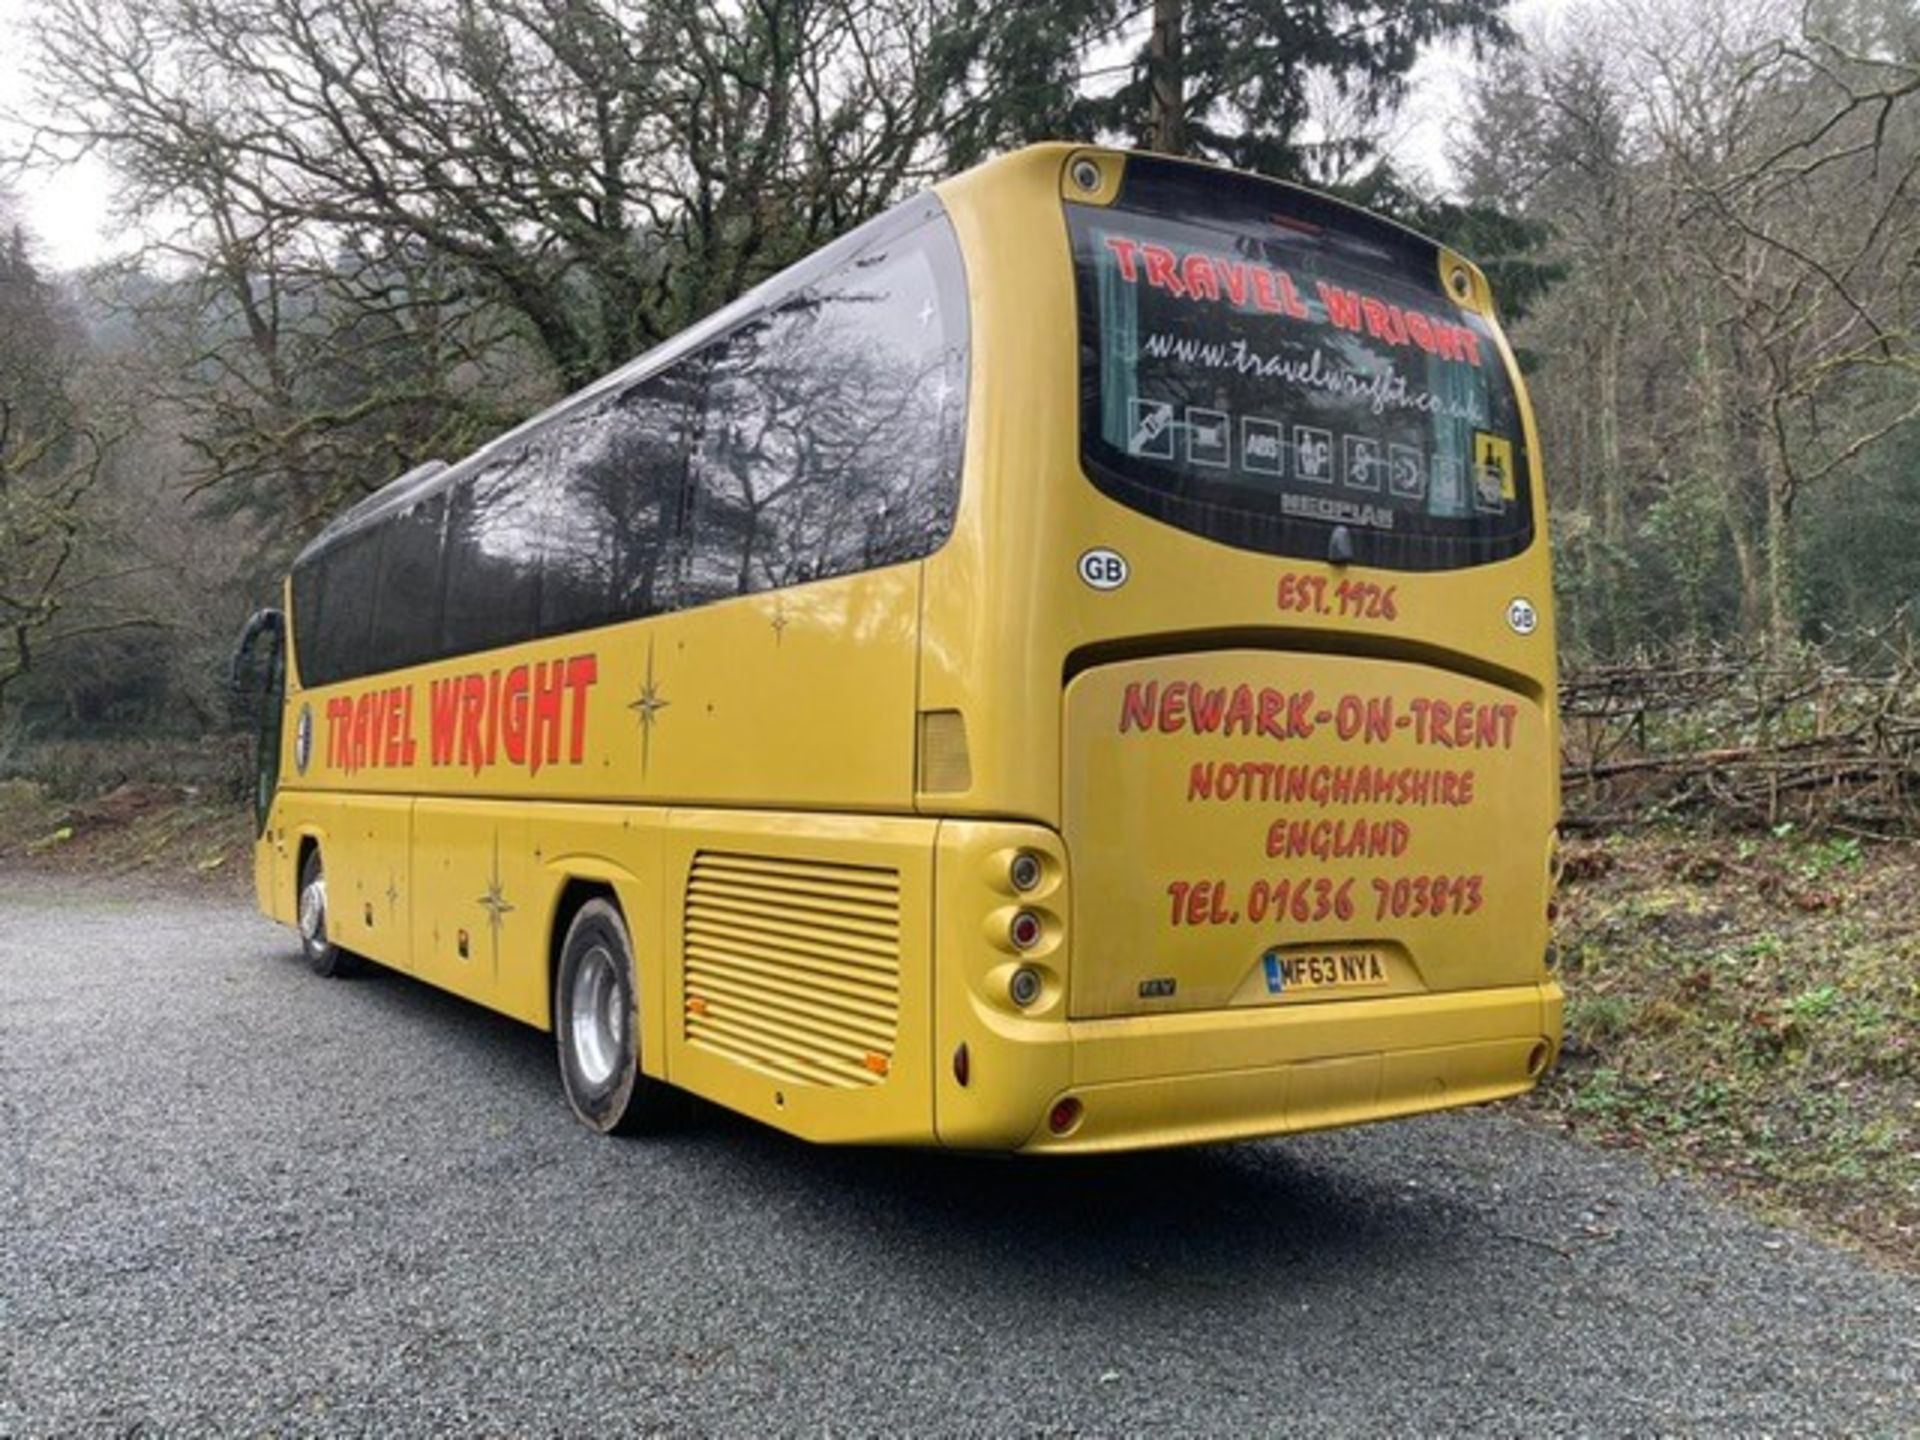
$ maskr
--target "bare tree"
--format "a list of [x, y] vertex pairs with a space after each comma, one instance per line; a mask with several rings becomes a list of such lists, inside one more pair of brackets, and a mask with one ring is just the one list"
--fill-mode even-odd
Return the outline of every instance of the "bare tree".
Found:
[[929, 45], [932, 9], [913, 0], [671, 0], [643, 5], [631, 0], [440, 0], [400, 7], [369, 0], [243, 0], [212, 7], [167, 0], [40, 0], [34, 65], [39, 152], [56, 158], [102, 147], [131, 182], [130, 203], [155, 214], [186, 210], [193, 252], [252, 268], [258, 251], [301, 242], [388, 256], [417, 249], [448, 266], [465, 297], [506, 306], [569, 387], [594, 378], [823, 239], [891, 202], [909, 179], [928, 172], [938, 99], [912, 81]]
[[13, 689], [50, 655], [90, 638], [152, 622], [98, 604], [102, 590], [119, 572], [88, 548], [102, 521], [94, 499], [110, 454], [123, 433], [122, 426], [82, 403], [77, 380], [85, 361], [83, 338], [54, 287], [42, 278], [31, 257], [27, 235], [17, 222], [0, 229], [0, 719]]
[[941, 8], [927, 0], [437, 0], [401, 8], [374, 0], [244, 0], [212, 7], [176, 0], [38, 0], [33, 157], [48, 162], [103, 150], [125, 182], [124, 203], [154, 234], [140, 265], [165, 279], [139, 294], [141, 319], [177, 357], [165, 398], [186, 413], [198, 459], [191, 485], [230, 504], [262, 498], [306, 530], [353, 495], [432, 455], [461, 452], [558, 393], [588, 382], [887, 204], [934, 169], [945, 89], [933, 79]]
[[[1645, 109], [1671, 193], [1673, 227], [1693, 241], [1690, 258], [1716, 293], [1724, 373], [1720, 395], [1732, 468], [1750, 477], [1760, 521], [1766, 630], [1778, 644], [1794, 638], [1798, 619], [1791, 522], [1805, 487], [1837, 473], [1853, 458], [1920, 414], [1920, 319], [1914, 309], [1915, 258], [1909, 238], [1920, 221], [1920, 147], [1915, 124], [1920, 68], [1896, 56], [1853, 55], [1815, 29], [1816, 15], [1803, 11], [1798, 33], [1776, 29], [1796, 21], [1789, 11], [1704, 7], [1679, 31], [1644, 13]], [[1900, 376], [1893, 406], [1854, 406], [1862, 383], [1879, 374]]]
[[1860, 462], [1920, 419], [1920, 272], [1910, 238], [1920, 226], [1920, 85], [1907, 4], [1841, 0], [1804, 10], [1717, 0], [1681, 10], [1630, 0], [1581, 8], [1558, 37], [1487, 80], [1471, 176], [1487, 189], [1511, 183], [1514, 202], [1550, 225], [1568, 278], [1520, 336], [1548, 368], [1539, 395], [1558, 486], [1577, 626], [1604, 649], [1673, 623], [1723, 628], [1718, 555], [1724, 546], [1739, 630], [1783, 645], [1799, 636], [1805, 620], [1796, 572], [1796, 510], [1809, 493], [1840, 506]]

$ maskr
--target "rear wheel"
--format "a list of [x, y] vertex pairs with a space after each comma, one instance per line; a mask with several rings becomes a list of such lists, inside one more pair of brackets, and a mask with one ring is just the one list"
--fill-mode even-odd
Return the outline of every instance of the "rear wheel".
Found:
[[298, 897], [297, 923], [304, 955], [309, 966], [315, 973], [324, 977], [337, 977], [350, 973], [354, 967], [353, 957], [332, 941], [328, 931], [328, 902], [326, 878], [320, 851], [316, 845], [309, 853], [302, 867]]
[[583, 1123], [602, 1133], [641, 1133], [665, 1128], [685, 1115], [684, 1095], [639, 1071], [634, 955], [620, 911], [609, 901], [599, 897], [584, 903], [568, 928], [554, 980], [553, 1015], [560, 1071], [569, 1104]]

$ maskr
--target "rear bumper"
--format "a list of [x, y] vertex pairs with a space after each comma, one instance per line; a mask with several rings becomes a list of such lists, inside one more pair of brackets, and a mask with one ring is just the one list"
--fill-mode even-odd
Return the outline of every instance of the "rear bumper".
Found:
[[[1064, 845], [1043, 827], [1006, 822], [942, 820], [939, 831], [933, 955], [933, 1134], [938, 1143], [954, 1149], [1048, 1153], [1110, 1151], [1209, 1143], [1364, 1122], [1493, 1100], [1527, 1091], [1558, 1053], [1563, 999], [1528, 935], [1506, 937], [1513, 954], [1480, 957], [1480, 972], [1530, 977], [1530, 983], [1440, 992], [1414, 990], [1365, 998], [1281, 1001], [1099, 1019], [1069, 1019]], [[1014, 903], [1047, 917], [1049, 939], [1022, 954], [1005, 942]], [[1007, 857], [1021, 848], [1046, 857], [1049, 878], [1024, 895], [1006, 885]], [[1009, 979], [1017, 964], [1037, 969], [1045, 984], [1039, 1001], [1024, 1009], [1010, 1001]], [[1069, 1098], [1080, 1104], [1078, 1121], [1056, 1135], [1048, 1123], [1051, 1110]]]
[[[1030, 1153], [1084, 1153], [1209, 1143], [1361, 1123], [1509, 1097], [1530, 1089], [1556, 1056], [1561, 1036], [1562, 991], [1553, 982], [1483, 991], [1067, 1023], [1071, 1084], [1041, 1098], [1019, 1150]], [[1079, 1121], [1063, 1135], [1053, 1134], [1046, 1118], [1059, 1100], [1079, 1100]]]

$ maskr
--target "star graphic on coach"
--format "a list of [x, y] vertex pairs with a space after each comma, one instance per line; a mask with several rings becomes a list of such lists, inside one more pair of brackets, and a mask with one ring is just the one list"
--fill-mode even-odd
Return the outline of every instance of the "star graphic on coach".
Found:
[[494, 837], [491, 875], [486, 893], [476, 899], [476, 903], [486, 910], [493, 943], [493, 959], [496, 972], [498, 968], [500, 935], [506, 916], [516, 908], [506, 900], [500, 877], [499, 840], [497, 830]]
[[637, 699], [626, 707], [636, 712], [641, 728], [642, 772], [644, 778], [650, 765], [650, 740], [658, 712], [669, 707], [669, 702], [661, 694], [654, 675], [654, 643], [649, 639], [647, 658], [647, 668], [642, 688]]

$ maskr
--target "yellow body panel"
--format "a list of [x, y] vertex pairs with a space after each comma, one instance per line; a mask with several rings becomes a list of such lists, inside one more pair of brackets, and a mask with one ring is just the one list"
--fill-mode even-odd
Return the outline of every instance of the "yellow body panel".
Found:
[[293, 757], [299, 711], [312, 711], [312, 757], [304, 774], [290, 759], [283, 783], [302, 790], [651, 803], [682, 801], [761, 807], [881, 810], [910, 808], [914, 747], [914, 676], [920, 568], [909, 564], [296, 692], [288, 701], [284, 753]]
[[[1548, 937], [1542, 895], [1551, 864], [1552, 794], [1538, 779], [1554, 760], [1539, 706], [1485, 681], [1408, 661], [1232, 649], [1111, 664], [1078, 675], [1067, 689], [1068, 836], [1076, 851], [1074, 1016], [1260, 1004], [1317, 1003], [1323, 994], [1305, 986], [1268, 990], [1262, 953], [1276, 947], [1283, 959], [1360, 954], [1379, 965], [1372, 987], [1386, 994], [1488, 988], [1534, 981]], [[1170, 993], [1143, 1003], [1138, 985], [1157, 976], [1180, 977]], [[1257, 733], [1261, 703], [1271, 705], [1274, 736]]]
[[[909, 818], [675, 810], [667, 830], [662, 858], [670, 929], [663, 954], [671, 980], [666, 998], [666, 1072], [675, 1083], [765, 1122], [817, 1141], [925, 1142], [931, 1091], [932, 822]], [[708, 899], [690, 879], [698, 865], [714, 856], [735, 861], [717, 898]], [[866, 877], [890, 877], [891, 905], [849, 892]], [[857, 975], [846, 960], [867, 954], [877, 962]], [[849, 1008], [865, 1009], [864, 1024], [849, 1024]], [[893, 983], [859, 984], [891, 969]], [[713, 963], [717, 951], [727, 951], [728, 965]]]
[[[1191, 1143], [1349, 1123], [1511, 1095], [1533, 1084], [1560, 1040], [1560, 993], [1544, 971], [1550, 835], [1558, 811], [1551, 590], [1539, 465], [1533, 467], [1535, 541], [1513, 559], [1443, 572], [1370, 571], [1235, 549], [1169, 527], [1106, 497], [1080, 473], [1076, 311], [1062, 198], [1070, 163], [1091, 158], [1111, 200], [1124, 155], [1041, 145], [938, 187], [966, 260], [972, 343], [964, 474], [952, 538], [925, 560], [308, 690], [291, 656], [279, 785], [255, 861], [261, 908], [291, 923], [303, 845], [324, 848], [336, 937], [350, 948], [543, 1029], [568, 886], [609, 890], [625, 914], [636, 950], [643, 1070], [810, 1140], [1064, 1151]], [[1127, 685], [1149, 682], [1284, 688], [1412, 706], [1418, 698], [1512, 708], [1508, 743], [1475, 755], [1475, 803], [1411, 817], [1404, 849], [1351, 866], [1381, 973], [1365, 993], [1271, 993], [1260, 978], [1274, 936], [1246, 921], [1247, 887], [1273, 870], [1263, 850], [1274, 807], [1189, 803], [1193, 762], [1242, 756], [1233, 742], [1119, 732]], [[1374, 882], [1453, 870], [1459, 856], [1486, 886], [1473, 915], [1373, 915]], [[1325, 614], [1297, 597], [1344, 578], [1393, 587], [1391, 614]], [[1234, 922], [1173, 923], [1172, 883], [1219, 878]], [[1076, 559], [1096, 545], [1126, 556], [1132, 576], [1112, 591], [1082, 584]], [[1364, 759], [1399, 766], [1456, 763], [1398, 730]], [[1352, 948], [1353, 925], [1319, 931], [1310, 916], [1277, 938], [1306, 958], [1323, 937]], [[1006, 861], [1023, 848], [1044, 860], [1044, 881], [1024, 896], [1007, 883]], [[1492, 317], [1484, 278], [1443, 251], [1442, 275], [1463, 272], [1464, 304]], [[1044, 920], [1041, 944], [1016, 953], [1005, 927], [1022, 907]], [[1041, 996], [1023, 1010], [1007, 994], [1021, 964], [1039, 971]], [[1085, 1112], [1063, 1135], [1049, 1132], [1048, 1111], [1071, 1096]], [[1527, 635], [1506, 621], [1516, 599], [1540, 617]], [[1141, 998], [1162, 967], [1186, 990]], [[1352, 811], [1371, 823], [1401, 815], [1390, 802]], [[1347, 760], [1336, 735], [1313, 753], [1324, 764]]]

